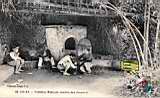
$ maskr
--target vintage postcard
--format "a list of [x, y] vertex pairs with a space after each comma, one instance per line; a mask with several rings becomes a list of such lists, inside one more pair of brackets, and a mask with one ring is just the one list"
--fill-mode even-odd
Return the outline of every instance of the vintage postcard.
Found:
[[92, 97], [117, 98], [160, 98], [160, 17], [160, 0], [0, 0], [0, 96], [1, 98], [46, 97], [54, 98], [61, 97], [87, 98]]

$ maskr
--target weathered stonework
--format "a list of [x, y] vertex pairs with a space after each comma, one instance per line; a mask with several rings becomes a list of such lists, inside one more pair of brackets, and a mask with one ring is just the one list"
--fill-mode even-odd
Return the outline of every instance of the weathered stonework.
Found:
[[87, 28], [83, 26], [75, 26], [71, 25], [73, 26], [57, 25], [52, 25], [50, 26], [46, 26], [46, 36], [48, 48], [51, 50], [52, 56], [53, 54], [56, 60], [57, 58], [57, 60], [61, 58], [65, 53], [65, 44], [67, 40], [67, 39], [71, 38], [75, 39], [72, 41], [75, 41], [76, 44], [75, 44], [77, 48], [77, 45], [80, 39], [86, 38], [87, 34]]

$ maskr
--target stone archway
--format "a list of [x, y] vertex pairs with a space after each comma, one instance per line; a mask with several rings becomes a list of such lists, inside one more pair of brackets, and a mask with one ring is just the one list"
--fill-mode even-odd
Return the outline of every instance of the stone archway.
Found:
[[76, 50], [76, 42], [74, 38], [72, 37], [68, 38], [65, 42], [65, 50]]
[[79, 40], [87, 36], [87, 28], [83, 26], [78, 26], [70, 25], [72, 26], [60, 25], [53, 25], [49, 26], [46, 26], [46, 39], [47, 45], [50, 50], [52, 55], [54, 56], [57, 61], [62, 57], [65, 55], [72, 53], [76, 53], [77, 43], [78, 45]]

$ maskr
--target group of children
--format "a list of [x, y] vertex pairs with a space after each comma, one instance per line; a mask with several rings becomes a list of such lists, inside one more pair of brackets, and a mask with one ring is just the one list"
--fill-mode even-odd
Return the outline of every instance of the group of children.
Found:
[[[79, 57], [74, 54], [65, 55], [65, 56], [60, 59], [57, 63], [58, 64], [56, 64], [52, 55], [49, 49], [46, 48], [43, 54], [44, 55], [39, 56], [38, 64], [38, 68], [41, 69], [43, 67], [48, 67], [51, 71], [54, 68], [58, 69], [63, 75], [67, 75], [67, 76], [72, 74], [85, 73], [91, 73], [91, 72], [92, 62], [91, 64], [92, 58], [90, 57], [86, 57], [89, 55], [84, 53], [80, 56]], [[19, 47], [15, 47], [17, 48], [13, 48], [12, 51], [7, 54], [5, 58], [5, 62], [9, 65], [14, 66], [14, 72], [15, 74], [19, 74], [20, 72], [25, 71], [20, 68], [22, 68], [24, 63], [25, 63], [25, 60], [20, 57]]]

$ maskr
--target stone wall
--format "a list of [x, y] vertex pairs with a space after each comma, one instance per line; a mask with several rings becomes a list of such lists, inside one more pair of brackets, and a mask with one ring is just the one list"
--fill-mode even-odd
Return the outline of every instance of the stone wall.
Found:
[[93, 49], [92, 47], [92, 49], [94, 54], [111, 55], [115, 55], [116, 58], [118, 54], [118, 46], [115, 39], [116, 39], [116, 37], [113, 33], [113, 25], [112, 21], [113, 19], [109, 17], [104, 18], [100, 17], [94, 17], [76, 16], [69, 16], [53, 15], [49, 15], [47, 16], [43, 15], [42, 18], [42, 22], [40, 22], [44, 25], [51, 25], [55, 24], [62, 25], [77, 25], [86, 26], [87, 28], [87, 38], [91, 41]]
[[[25, 14], [27, 15], [19, 15], [21, 20], [18, 21], [13, 18], [8, 18], [7, 20], [11, 19], [12, 21], [5, 22], [5, 25], [8, 25], [6, 26], [4, 26], [6, 30], [6, 33], [2, 34], [1, 32], [0, 35], [3, 35], [1, 39], [5, 39], [4, 43], [8, 43], [9, 47], [12, 48], [18, 45], [19, 46], [23, 48], [22, 50], [25, 51], [36, 51], [36, 56], [42, 54], [44, 47], [46, 44], [46, 31], [45, 26], [50, 25], [69, 25], [68, 27], [72, 25], [77, 25], [88, 28], [87, 29], [87, 37], [91, 42], [93, 48], [92, 49], [92, 50], [94, 54], [108, 55], [113, 55], [114, 58], [118, 58], [121, 52], [119, 51], [121, 51], [118, 38], [119, 33], [114, 33], [113, 29], [114, 25], [112, 21], [115, 18], [108, 17], [104, 18], [100, 17], [96, 17], [68, 16], [62, 15], [64, 16], [56, 15], [37, 15], [36, 17], [33, 15], [29, 15]], [[64, 35], [62, 39], [64, 39], [68, 37], [68, 35]], [[35, 21], [37, 20], [42, 20], [40, 21]], [[64, 45], [61, 45], [61, 47], [63, 46], [64, 48]], [[4, 19], [0, 19], [3, 20], [4, 22]], [[58, 32], [61, 34], [63, 33]], [[39, 24], [40, 22], [41, 24], [41, 25]], [[85, 35], [83, 32], [82, 35], [84, 34]], [[18, 22], [21, 21], [23, 22]]]
[[[47, 44], [49, 48], [51, 51], [51, 53], [55, 56], [55, 60], [56, 58], [57, 60], [61, 58], [65, 53], [64, 54], [65, 50], [65, 44], [67, 40], [67, 39], [72, 38], [74, 39], [76, 43], [76, 45], [75, 43], [76, 47], [80, 39], [86, 38], [87, 34], [87, 28], [83, 26], [79, 26], [71, 25], [73, 26], [69, 25], [71, 26], [59, 25], [52, 25], [50, 26], [46, 26], [46, 36]], [[71, 42], [70, 44], [72, 44]]]

